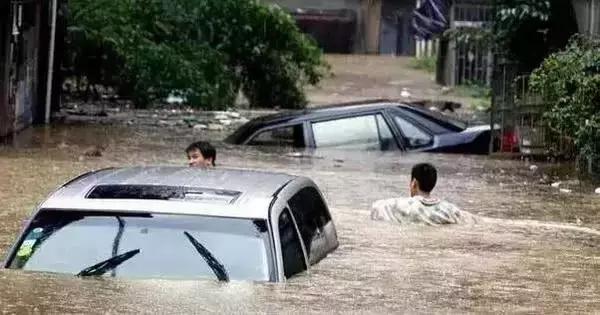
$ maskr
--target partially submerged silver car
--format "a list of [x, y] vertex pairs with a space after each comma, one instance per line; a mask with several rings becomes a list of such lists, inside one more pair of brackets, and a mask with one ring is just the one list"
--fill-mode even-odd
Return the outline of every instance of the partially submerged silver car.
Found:
[[283, 174], [241, 170], [207, 169], [176, 167], [138, 167], [134, 168], [108, 169], [87, 173], [63, 185], [38, 207], [10, 252], [4, 264], [4, 268], [71, 274], [81, 276], [105, 276], [135, 278], [169, 278], [190, 279], [210, 277], [223, 281], [234, 280], [267, 281], [281, 282], [307, 270], [337, 248], [338, 244], [336, 230], [327, 206], [319, 189], [310, 179]]

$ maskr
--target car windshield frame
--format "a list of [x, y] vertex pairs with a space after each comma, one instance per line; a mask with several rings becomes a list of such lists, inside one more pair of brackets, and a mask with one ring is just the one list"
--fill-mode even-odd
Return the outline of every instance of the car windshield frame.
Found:
[[[223, 217], [219, 216], [161, 213], [118, 211], [96, 211], [65, 209], [53, 209], [43, 208], [36, 212], [15, 242], [4, 263], [4, 268], [27, 271], [77, 275], [76, 272], [61, 270], [27, 269], [25, 266], [38, 249], [39, 244], [32, 245], [32, 252], [22, 265], [16, 265], [19, 253], [24, 248], [24, 244], [32, 232], [40, 227], [43, 232], [49, 231], [48, 235], [41, 237], [35, 241], [43, 245], [50, 237], [58, 233], [65, 227], [82, 220], [116, 218], [119, 222], [123, 219], [133, 220], [138, 219], [138, 223], [132, 224], [128, 233], [132, 233], [137, 228], [143, 229], [139, 223], [142, 218], [153, 219], [149, 226], [162, 230], [168, 235], [168, 243], [172, 245], [172, 235], [181, 234], [181, 243], [176, 243], [194, 253], [182, 253], [179, 259], [185, 259], [187, 264], [194, 264], [205, 271], [201, 274], [187, 276], [170, 272], [160, 275], [153, 274], [151, 270], [147, 275], [123, 274], [116, 277], [127, 279], [186, 279], [191, 280], [204, 279], [217, 280], [211, 273], [205, 272], [211, 268], [183, 232], [197, 235], [207, 233], [228, 235], [228, 237], [245, 239], [249, 242], [258, 244], [262, 253], [264, 248], [264, 257], [256, 256], [261, 263], [260, 268], [267, 268], [261, 272], [248, 273], [249, 267], [243, 268], [240, 272], [247, 272], [249, 278], [240, 278], [235, 276], [236, 270], [233, 270], [232, 280], [267, 282], [277, 281], [276, 261], [271, 229], [267, 219]], [[219, 222], [221, 226], [233, 224], [241, 224], [243, 231], [237, 230], [225, 231], [220, 230], [208, 231], [179, 226], [201, 223], [206, 224], [212, 222], [217, 224], [220, 220], [228, 220]], [[141, 249], [144, 254], [144, 248], [153, 248], [152, 238], [157, 238], [159, 234], [142, 241], [145, 246]], [[247, 221], [257, 229], [254, 236], [245, 230], [246, 222], [242, 221]], [[222, 251], [214, 243], [202, 241], [204, 245], [211, 248], [213, 254], [217, 251]], [[135, 248], [121, 247], [119, 254], [124, 253]], [[98, 225], [102, 229], [110, 229], [113, 233], [111, 225]], [[229, 247], [227, 256], [236, 251], [234, 247]], [[75, 246], [83, 246], [77, 242], [82, 240], [78, 240], [72, 243]], [[230, 258], [225, 263], [236, 262]], [[167, 270], [177, 270], [176, 266]], [[106, 244], [93, 244], [98, 247]], [[101, 258], [93, 263], [102, 262]], [[114, 224], [120, 228], [122, 224]], [[121, 229], [118, 234], [124, 234]], [[110, 258], [110, 253], [104, 258]], [[103, 252], [102, 248], [96, 252]], [[175, 228], [169, 225], [176, 224]], [[113, 249], [113, 256], [116, 254]]]

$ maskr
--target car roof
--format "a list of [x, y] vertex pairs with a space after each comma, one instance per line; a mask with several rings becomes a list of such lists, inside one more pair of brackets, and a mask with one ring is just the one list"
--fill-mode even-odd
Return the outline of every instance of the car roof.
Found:
[[390, 100], [379, 99], [377, 100], [343, 103], [335, 104], [324, 106], [316, 107], [300, 110], [293, 110], [275, 114], [264, 116], [254, 120], [258, 123], [262, 123], [266, 125], [289, 122], [309, 120], [314, 118], [318, 118], [326, 116], [333, 116], [346, 113], [350, 114], [358, 112], [364, 112], [376, 110], [389, 107], [396, 107], [404, 105], [404, 104]]
[[[40, 208], [92, 211], [100, 210], [107, 211], [171, 213], [178, 214], [210, 215], [243, 218], [268, 218], [269, 208], [274, 196], [288, 183], [303, 178], [287, 174], [237, 169], [211, 169], [165, 166], [153, 166], [151, 167], [134, 167], [105, 169], [84, 174], [63, 185], [41, 204]], [[96, 194], [96, 198], [91, 196], [99, 187], [122, 189], [132, 188], [146, 190], [150, 188], [182, 189], [204, 196], [198, 199], [190, 198], [164, 199], [136, 197], [116, 198], [109, 195]]]
[[374, 111], [385, 108], [403, 106], [412, 106], [390, 100], [380, 99], [370, 100], [335, 104], [310, 108], [299, 110], [290, 110], [268, 115], [262, 116], [251, 120], [239, 128], [231, 135], [224, 142], [233, 143], [237, 143], [242, 140], [247, 138], [257, 131], [265, 127], [283, 124], [292, 124], [301, 123], [308, 120], [323, 118], [347, 114], [354, 114], [364, 112]]
[[404, 102], [387, 99], [377, 99], [327, 105], [300, 110], [291, 110], [259, 117], [252, 120], [240, 127], [235, 132], [225, 139], [226, 143], [241, 144], [247, 139], [263, 128], [300, 124], [306, 121], [325, 119], [348, 115], [350, 116], [379, 111], [388, 108], [395, 108], [408, 111], [405, 113], [420, 121], [425, 120], [429, 120], [439, 125], [435, 130], [430, 130], [436, 134], [450, 132], [459, 132], [465, 129], [467, 124], [456, 119], [430, 110], [424, 107], [423, 102], [418, 101], [408, 102]]

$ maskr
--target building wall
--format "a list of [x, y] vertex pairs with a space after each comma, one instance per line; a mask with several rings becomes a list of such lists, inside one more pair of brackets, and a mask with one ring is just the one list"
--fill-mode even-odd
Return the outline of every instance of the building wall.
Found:
[[596, 35], [596, 36], [600, 35], [600, 0], [572, 0], [574, 10], [576, 15], [579, 32], [585, 34]]
[[[38, 90], [40, 79], [44, 77], [45, 69], [39, 69], [40, 58], [47, 58], [47, 53], [39, 50], [40, 40], [47, 40], [47, 38], [41, 39], [39, 35], [41, 27], [48, 27], [48, 25], [42, 25], [40, 19], [42, 14], [48, 14], [47, 10], [42, 13], [42, 1], [26, 1], [16, 5], [5, 2], [4, 6], [0, 5], [0, 137], [9, 136], [31, 125], [37, 116], [44, 115], [44, 101], [40, 96]], [[13, 16], [21, 16], [20, 20], [13, 21]]]
[[362, 22], [363, 24], [361, 30], [363, 30], [362, 36], [364, 44], [362, 51], [371, 54], [375, 54], [379, 53], [380, 35], [381, 30], [382, 2], [384, 0], [363, 0], [361, 6], [362, 16], [365, 17]]
[[8, 73], [9, 65], [8, 57], [10, 53], [10, 22], [9, 7], [7, 2], [3, 2], [0, 6], [0, 138], [1, 138], [11, 133], [13, 128], [13, 111], [10, 107], [8, 99], [9, 81]]
[[[354, 29], [351, 40], [353, 53], [379, 53], [379, 40], [382, 0], [263, 0], [264, 3], [276, 4], [285, 9], [292, 11], [297, 11], [298, 9], [331, 10], [348, 10], [352, 11], [355, 18]], [[331, 34], [332, 37], [337, 34]]]
[[410, 29], [412, 13], [416, 6], [416, 0], [383, 0], [381, 14], [381, 22], [380, 43], [379, 52], [382, 54], [405, 55], [413, 55], [415, 51], [415, 41]]
[[37, 112], [40, 102], [37, 96], [38, 81], [39, 45], [40, 40], [39, 36], [41, 3], [31, 2], [23, 6], [23, 16], [25, 17], [21, 26], [21, 35], [17, 44], [19, 52], [17, 60], [17, 89], [15, 101], [16, 122], [15, 127], [18, 130], [25, 128], [33, 123], [34, 116]]

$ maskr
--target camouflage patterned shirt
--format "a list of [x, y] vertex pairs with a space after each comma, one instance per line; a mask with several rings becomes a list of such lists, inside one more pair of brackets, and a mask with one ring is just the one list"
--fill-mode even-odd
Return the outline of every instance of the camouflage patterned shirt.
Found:
[[434, 198], [426, 198], [422, 196], [416, 196], [408, 198], [395, 198], [375, 201], [372, 206], [371, 218], [374, 220], [394, 222], [400, 224], [421, 224], [430, 225], [453, 224], [471, 221], [473, 218], [451, 203]]

